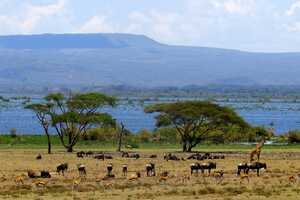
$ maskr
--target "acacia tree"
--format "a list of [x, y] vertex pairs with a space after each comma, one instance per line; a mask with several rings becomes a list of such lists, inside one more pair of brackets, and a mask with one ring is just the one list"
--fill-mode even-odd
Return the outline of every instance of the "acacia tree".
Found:
[[25, 109], [29, 109], [33, 111], [35, 114], [39, 122], [43, 128], [44, 130], [45, 135], [47, 136], [48, 150], [48, 154], [51, 154], [51, 142], [49, 130], [49, 126], [51, 125], [51, 121], [50, 110], [52, 106], [53, 105], [47, 104], [30, 104], [26, 106], [25, 105]]
[[67, 149], [68, 152], [73, 152], [73, 148], [76, 144], [82, 135], [86, 134], [86, 131], [95, 126], [99, 126], [101, 127], [105, 126], [114, 125], [115, 121], [113, 119], [110, 115], [106, 113], [100, 112], [100, 109], [106, 106], [115, 106], [117, 100], [113, 97], [109, 96], [99, 93], [93, 93], [77, 94], [67, 97], [61, 93], [53, 93], [45, 97], [47, 104], [51, 105], [51, 108], [49, 114], [51, 118], [51, 125], [53, 126], [57, 133], [63, 146]]
[[157, 112], [160, 113], [156, 117], [156, 127], [175, 127], [177, 131], [180, 136], [182, 147], [183, 152], [190, 152], [197, 145], [203, 141], [209, 139], [211, 131], [221, 130], [225, 132], [227, 126], [237, 125], [242, 128], [249, 128], [249, 125], [239, 116], [231, 109], [227, 107], [223, 107], [213, 103], [206, 101], [187, 101], [185, 102], [169, 103], [152, 105], [145, 108], [145, 113], [153, 113]]

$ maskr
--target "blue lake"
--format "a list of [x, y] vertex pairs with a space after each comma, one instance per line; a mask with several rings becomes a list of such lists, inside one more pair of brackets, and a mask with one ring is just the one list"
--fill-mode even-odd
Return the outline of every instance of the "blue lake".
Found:
[[[220, 104], [233, 107], [245, 120], [254, 125], [261, 125], [273, 128], [277, 134], [281, 134], [293, 129], [300, 129], [300, 103], [278, 103], [276, 102], [263, 104], [261, 103], [234, 103], [220, 102]], [[18, 133], [23, 134], [39, 134], [44, 133], [37, 121], [35, 116], [31, 111], [23, 109], [22, 103], [18, 102], [13, 102], [6, 106], [1, 108], [0, 115], [0, 134], [8, 134], [11, 128], [16, 128]], [[132, 104], [124, 103], [113, 109], [104, 109], [104, 111], [112, 114], [118, 121], [122, 121], [126, 126], [129, 129], [134, 132], [138, 132], [140, 130], [145, 128], [151, 130], [155, 128], [155, 114], [145, 114], [143, 111], [143, 106], [158, 102], [154, 101], [145, 102], [142, 106], [138, 101]], [[33, 99], [33, 101], [38, 101], [38, 99]]]

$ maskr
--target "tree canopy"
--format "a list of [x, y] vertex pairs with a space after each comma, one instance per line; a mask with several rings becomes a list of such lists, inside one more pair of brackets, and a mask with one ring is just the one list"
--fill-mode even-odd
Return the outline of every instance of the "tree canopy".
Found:
[[114, 126], [115, 121], [110, 114], [101, 112], [100, 109], [106, 106], [112, 107], [116, 105], [116, 100], [114, 97], [108, 96], [104, 94], [94, 92], [92, 93], [74, 94], [67, 96], [61, 93], [54, 93], [47, 95], [44, 99], [46, 103], [28, 105], [27, 108], [32, 110], [37, 113], [38, 119], [41, 116], [46, 116], [50, 118], [49, 123], [50, 121], [51, 125], [56, 131], [64, 147], [70, 152], [72, 152], [75, 145], [83, 134], [85, 134], [87, 130], [93, 127]]
[[197, 145], [204, 140], [208, 139], [210, 131], [220, 130], [226, 133], [226, 128], [234, 125], [238, 125], [241, 129], [245, 129], [250, 127], [238, 114], [229, 107], [225, 107], [206, 101], [187, 101], [183, 102], [171, 103], [158, 104], [149, 106], [145, 108], [145, 113], [153, 113], [157, 112], [159, 113], [156, 117], [156, 127], [175, 127], [181, 138], [182, 148], [183, 146], [183, 151], [190, 151]]

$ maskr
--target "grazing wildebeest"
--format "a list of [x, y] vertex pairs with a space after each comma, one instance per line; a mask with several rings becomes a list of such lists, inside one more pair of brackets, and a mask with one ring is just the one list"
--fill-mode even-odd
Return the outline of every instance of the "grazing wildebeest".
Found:
[[102, 153], [103, 154], [98, 154], [94, 156], [95, 159], [99, 159], [104, 160], [105, 159], [105, 155]]
[[104, 158], [107, 159], [112, 159], [114, 158], [110, 155], [105, 155]]
[[250, 169], [252, 170], [256, 170], [257, 172], [257, 176], [259, 176], [259, 173], [260, 169], [267, 169], [267, 167], [266, 163], [256, 162], [251, 162], [253, 163], [248, 163], [247, 166], [248, 166], [246, 170], [247, 175]]
[[146, 175], [149, 176], [155, 176], [156, 175], [155, 170], [155, 164], [153, 163], [149, 163], [147, 164], [146, 165]]
[[156, 158], [157, 158], [157, 155], [153, 154], [152, 156], [151, 154], [149, 158], [153, 158], [151, 159]]
[[204, 156], [199, 153], [194, 154], [191, 155], [186, 159], [191, 160], [191, 159], [198, 160], [204, 160]]
[[79, 151], [81, 152], [77, 152], [77, 157], [80, 158], [84, 158], [85, 154], [85, 152], [83, 151]]
[[93, 155], [95, 153], [93, 151], [89, 151], [84, 154], [88, 157], [89, 157]]
[[176, 155], [172, 155], [170, 152], [169, 154], [165, 154], [164, 156], [164, 160], [169, 161], [170, 160], [179, 161], [180, 160]]
[[122, 167], [122, 170], [123, 176], [127, 176], [128, 169], [128, 165], [126, 164], [125, 163]]
[[62, 173], [63, 176], [66, 170], [67, 172], [68, 168], [68, 163], [64, 163], [62, 164], [61, 164], [57, 166], [57, 170], [56, 170], [58, 174]]
[[190, 165], [191, 171], [191, 176], [195, 171], [198, 175], [198, 171], [200, 170], [200, 164], [198, 163], [193, 163]]
[[140, 155], [136, 153], [132, 154], [130, 154], [127, 152], [122, 152], [122, 157], [128, 158], [132, 158], [139, 159], [140, 157]]
[[85, 165], [81, 164], [78, 164], [77, 167], [78, 171], [80, 176], [86, 176], [87, 172], [86, 174], [86, 169]]
[[206, 170], [208, 170], [209, 175], [210, 174], [212, 169], [216, 169], [216, 163], [214, 162], [209, 162], [205, 163], [200, 163], [200, 169], [203, 174], [205, 171]]
[[36, 157], [36, 160], [41, 160], [42, 159], [42, 155], [40, 154], [39, 153]]
[[112, 174], [113, 166], [111, 163], [107, 165], [107, 177], [112, 177], [115, 175]]
[[248, 167], [248, 164], [246, 163], [240, 163], [239, 165], [238, 163], [237, 169], [238, 167], [237, 173], [238, 177], [241, 173], [242, 170], [245, 174]]
[[51, 178], [51, 176], [49, 172], [50, 171], [46, 171], [45, 170], [41, 171], [41, 178]]
[[38, 177], [33, 170], [28, 170], [27, 173], [29, 178], [37, 178]]
[[128, 158], [129, 157], [129, 153], [127, 152], [122, 152], [122, 157]]

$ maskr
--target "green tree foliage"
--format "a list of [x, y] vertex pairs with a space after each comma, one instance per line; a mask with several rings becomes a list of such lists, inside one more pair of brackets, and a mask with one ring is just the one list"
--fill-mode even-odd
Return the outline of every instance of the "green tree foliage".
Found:
[[287, 141], [290, 143], [300, 143], [300, 131], [296, 130], [291, 130], [293, 131], [289, 131], [287, 134]]
[[174, 127], [177, 131], [181, 138], [182, 148], [184, 152], [188, 151], [189, 152], [197, 145], [202, 142], [210, 138], [210, 134], [214, 131], [223, 131], [224, 134], [229, 127], [235, 125], [242, 129], [246, 129], [250, 127], [246, 122], [231, 109], [227, 107], [223, 107], [213, 103], [206, 101], [187, 101], [185, 102], [169, 103], [152, 105], [145, 108], [145, 112], [149, 113], [153, 113], [157, 112], [159, 113], [156, 119], [156, 127]]
[[152, 133], [146, 129], [142, 129], [142, 130], [138, 132], [136, 137], [138, 138], [139, 142], [146, 143], [150, 142], [152, 139]]
[[80, 138], [81, 136], [85, 135], [88, 130], [94, 127], [114, 126], [115, 122], [109, 114], [100, 112], [100, 109], [106, 106], [115, 106], [116, 102], [116, 98], [99, 93], [91, 93], [77, 94], [71, 95], [67, 97], [61, 93], [52, 93], [44, 98], [46, 102], [43, 106], [50, 106], [49, 114], [51, 121], [51, 126], [53, 126], [57, 133], [63, 146], [67, 149], [68, 152], [72, 152], [74, 147]]
[[163, 128], [159, 128], [154, 131], [153, 136], [155, 139], [155, 141], [158, 141], [163, 143], [174, 144], [180, 142], [180, 138], [177, 136], [179, 136], [176, 129], [172, 127], [161, 127]]

